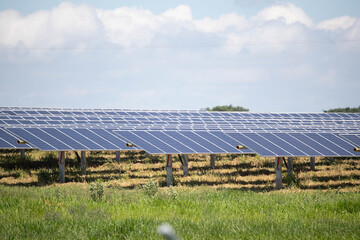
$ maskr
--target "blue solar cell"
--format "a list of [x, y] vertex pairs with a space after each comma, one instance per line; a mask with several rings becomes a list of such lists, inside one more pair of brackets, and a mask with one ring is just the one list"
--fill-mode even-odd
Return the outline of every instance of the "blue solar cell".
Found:
[[185, 136], [202, 146], [209, 150], [210, 150], [211, 153], [226, 153], [226, 150], [223, 149], [219, 147], [202, 137], [198, 135], [195, 132], [185, 131], [180, 133]]
[[[308, 133], [308, 134], [305, 133], [305, 135], [311, 135], [315, 136], [316, 138], [317, 139], [313, 138], [315, 140], [319, 143], [329, 148], [333, 151], [339, 156], [344, 156], [355, 155], [353, 152], [353, 146], [352, 146], [341, 139], [335, 135], [330, 133], [324, 133], [312, 134]], [[319, 135], [322, 138], [318, 138]]]
[[308, 145], [300, 141], [289, 134], [287, 133], [273, 133], [273, 135], [274, 135], [286, 142], [306, 153], [306, 155], [314, 157], [317, 156], [324, 156], [324, 155], [317, 151], [315, 149]]
[[[288, 151], [284, 150], [281, 146], [277, 145], [280, 144], [280, 141], [276, 144], [265, 138], [266, 135], [267, 137], [266, 133], [244, 133], [244, 135], [256, 142], [267, 149], [276, 154], [273, 156], [292, 156], [292, 154]], [[271, 138], [271, 135], [267, 136]], [[275, 141], [273, 137], [272, 139], [274, 141]]]
[[25, 149], [29, 149], [34, 148], [29, 145], [27, 144], [17, 144], [17, 140], [19, 140], [20, 139], [14, 136], [14, 135], [2, 128], [0, 128], [0, 148], [3, 149], [9, 149], [16, 148]]
[[[226, 142], [232, 146], [235, 147], [242, 144], [239, 144], [239, 142], [225, 133], [221, 131], [211, 131], [210, 133], [215, 136]], [[249, 149], [239, 149], [240, 152], [247, 154], [251, 154], [255, 153], [255, 152]]]
[[338, 156], [335, 152], [330, 150], [330, 149], [323, 145], [319, 143], [311, 137], [308, 136], [310, 135], [305, 135], [305, 133], [288, 133], [288, 134], [305, 144], [312, 147], [312, 148], [317, 149], [315, 150], [319, 152], [324, 156]]
[[340, 136], [348, 141], [349, 141], [354, 144], [354, 148], [356, 145], [356, 147], [360, 147], [360, 134], [356, 135], [357, 134], [341, 134]]
[[43, 140], [27, 131], [27, 129], [19, 128], [9, 128], [8, 130], [18, 136], [20, 139], [32, 144], [33, 145], [42, 150], [57, 150], [56, 147], [53, 146], [47, 143], [46, 140]]
[[166, 153], [181, 153], [181, 151], [173, 147], [161, 140], [160, 140], [154, 136], [145, 131], [133, 131], [134, 135], [135, 134], [146, 141], [151, 143], [161, 150]]
[[248, 148], [262, 156], [277, 156], [275, 153], [264, 147], [259, 143], [244, 135], [244, 133], [236, 133], [233, 132], [229, 133], [225, 133], [228, 135], [233, 138], [239, 142], [238, 145], [246, 146]]
[[55, 128], [41, 128], [42, 130], [43, 131], [54, 137], [70, 146], [75, 150], [89, 150], [89, 148], [75, 140], [66, 135]]
[[116, 133], [126, 140], [130, 143], [134, 144], [141, 149], [142, 149], [149, 153], [154, 154], [162, 154], [166, 153], [157, 147], [141, 138], [132, 132], [130, 131], [125, 131], [119, 130], [121, 131], [113, 131]]
[[196, 151], [192, 149], [191, 150], [191, 146], [187, 146], [183, 143], [182, 143], [171, 137], [167, 135], [166, 136], [166, 131], [162, 132], [163, 131], [148, 131], [148, 133], [160, 139], [170, 145], [174, 148], [178, 150], [179, 150], [179, 152], [183, 154], [192, 153], [196, 153]]
[[[277, 133], [259, 133], [258, 135], [264, 138], [270, 142], [274, 144], [282, 149], [286, 149], [287, 152], [291, 154], [288, 156], [310, 156], [309, 154], [304, 151], [301, 151], [301, 146], [293, 145], [280, 137], [275, 134]], [[272, 147], [269, 147], [270, 150], [276, 153], [278, 153]], [[282, 156], [287, 156], [285, 155], [279, 155]]]
[[10, 120], [4, 119], [3, 121], [7, 124], [20, 124], [18, 121], [14, 120]]
[[[107, 139], [109, 141], [113, 144], [117, 146], [118, 149], [126, 149], [125, 144], [126, 146], [126, 141], [121, 138], [116, 133], [112, 133], [114, 132], [112, 131], [116, 129], [92, 129], [90, 130], [103, 138]], [[137, 148], [132, 148], [135, 149]]]
[[191, 149], [195, 150], [198, 153], [212, 153], [212, 151], [206, 148], [206, 147], [199, 144], [195, 141], [187, 137], [180, 133], [183, 133], [183, 131], [166, 131], [165, 134], [175, 139], [183, 144], [187, 146], [191, 146]]
[[106, 150], [105, 148], [101, 146], [87, 138], [83, 136], [77, 132], [72, 129], [58, 128], [57, 130], [63, 133], [69, 137], [70, 137], [88, 148], [88, 149], [95, 150]]
[[225, 139], [221, 139], [214, 135], [208, 132], [202, 131], [196, 131], [195, 134], [196, 134], [211, 142], [211, 143], [224, 150], [228, 153], [241, 153], [243, 152], [237, 149], [236, 148], [237, 144], [235, 145], [231, 145], [231, 144], [226, 142]]
[[75, 131], [79, 133], [93, 142], [101, 146], [105, 149], [110, 150], [120, 150], [117, 146], [113, 144], [106, 139], [101, 137], [94, 133], [89, 129], [73, 129], [73, 131]]

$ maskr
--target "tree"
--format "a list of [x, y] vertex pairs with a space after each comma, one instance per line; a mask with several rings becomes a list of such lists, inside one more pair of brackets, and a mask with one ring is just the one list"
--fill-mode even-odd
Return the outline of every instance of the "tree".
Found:
[[212, 108], [207, 107], [206, 110], [209, 111], [244, 111], [246, 112], [250, 110], [245, 108], [244, 108], [240, 106], [232, 106], [231, 104], [229, 105], [216, 106]]
[[324, 110], [325, 113], [336, 112], [344, 112], [351, 113], [360, 112], [360, 106], [358, 107], [352, 108], [348, 107], [344, 108], [336, 108], [334, 109]]

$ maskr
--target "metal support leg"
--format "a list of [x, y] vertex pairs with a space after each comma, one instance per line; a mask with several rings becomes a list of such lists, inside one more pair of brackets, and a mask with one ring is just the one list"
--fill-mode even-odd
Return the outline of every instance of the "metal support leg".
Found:
[[81, 171], [82, 175], [86, 175], [86, 155], [85, 151], [81, 151]]
[[172, 158], [171, 154], [166, 155], [167, 158], [165, 159], [167, 160], [166, 163], [167, 179], [167, 185], [168, 187], [172, 185], [173, 180], [172, 169]]
[[276, 157], [275, 160], [275, 164], [276, 180], [276, 189], [282, 189], [282, 158], [280, 157]]
[[20, 149], [21, 157], [21, 159], [25, 159], [25, 149]]
[[315, 169], [315, 157], [310, 157], [310, 169], [314, 171]]
[[184, 176], [188, 175], [188, 156], [185, 154], [182, 155], [183, 161], [183, 170]]
[[329, 157], [330, 162], [333, 162], [334, 160], [334, 158], [333, 157]]
[[64, 151], [60, 151], [59, 154], [59, 167], [60, 183], [64, 183], [65, 181], [65, 153]]
[[292, 175], [293, 175], [293, 158], [292, 157], [288, 157], [287, 171], [289, 176]]
[[210, 167], [213, 169], [215, 169], [215, 154], [210, 154]]
[[120, 151], [116, 151], [116, 162], [119, 163], [120, 163]]

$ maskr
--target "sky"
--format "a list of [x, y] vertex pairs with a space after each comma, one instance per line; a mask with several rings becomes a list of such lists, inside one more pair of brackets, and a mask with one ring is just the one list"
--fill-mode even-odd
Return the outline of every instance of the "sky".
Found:
[[360, 0], [279, 1], [275, 0], [204, 0], [190, 1], [162, 0], [126, 0], [122, 1], [78, 0], [70, 1], [52, 0], [1, 0], [0, 5], [0, 106], [36, 107], [148, 109], [200, 109], [221, 105], [243, 106], [253, 112], [316, 112], [339, 107], [356, 107], [360, 105]]

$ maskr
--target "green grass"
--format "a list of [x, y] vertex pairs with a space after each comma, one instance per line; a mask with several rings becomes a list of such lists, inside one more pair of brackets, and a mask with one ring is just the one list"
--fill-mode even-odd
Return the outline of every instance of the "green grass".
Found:
[[181, 239], [360, 239], [360, 160], [355, 158], [338, 158], [331, 161], [326, 158], [316, 158], [316, 171], [310, 171], [308, 158], [294, 158], [294, 177], [286, 177], [286, 168], [283, 168], [284, 189], [278, 192], [275, 187], [274, 158], [265, 158], [254, 156], [217, 155], [215, 170], [209, 167], [209, 155], [189, 155], [189, 176], [183, 176], [181, 165], [176, 156], [174, 156], [173, 170], [176, 186], [172, 188], [166, 188], [165, 156], [152, 156], [148, 159], [143, 152], [122, 152], [122, 163], [115, 163], [115, 152], [87, 152], [87, 175], [82, 177], [79, 164], [73, 152], [66, 152], [66, 184], [59, 184], [58, 153], [54, 152], [26, 151], [26, 159], [21, 159], [18, 151], [0, 151], [0, 239], [162, 239], [155, 231], [161, 223], [166, 222], [172, 224]]
[[0, 186], [0, 239], [162, 239], [156, 232], [156, 228], [163, 222], [167, 222], [173, 225], [181, 239], [359, 239], [360, 233], [360, 192], [316, 191], [300, 191], [258, 192], [223, 189], [219, 190], [202, 187], [194, 189], [188, 188], [179, 188], [171, 189], [161, 188], [155, 196], [146, 195], [143, 189], [126, 190], [105, 185], [105, 193], [101, 201], [94, 201], [91, 197], [90, 184], [65, 184], [46, 187], [18, 187]]

